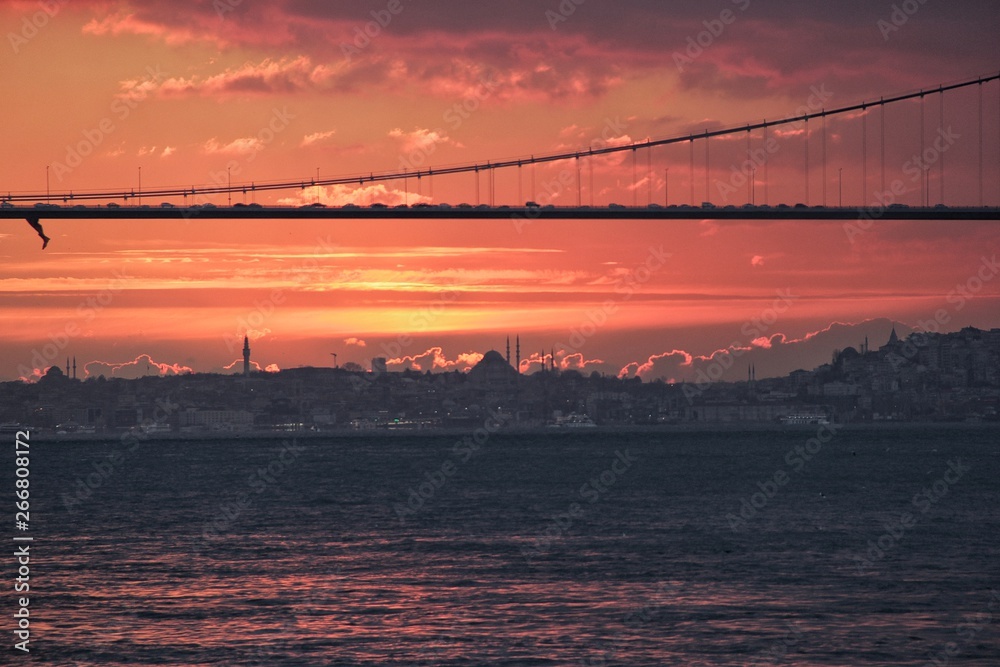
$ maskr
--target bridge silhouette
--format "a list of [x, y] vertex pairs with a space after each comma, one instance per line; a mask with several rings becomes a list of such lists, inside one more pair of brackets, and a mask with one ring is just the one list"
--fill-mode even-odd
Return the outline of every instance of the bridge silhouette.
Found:
[[[591, 219], [846, 220], [866, 216], [900, 220], [997, 220], [1000, 208], [986, 203], [987, 154], [1000, 156], [1000, 145], [987, 147], [983, 87], [1000, 80], [1000, 73], [830, 109], [804, 107], [785, 117], [657, 139], [480, 162], [318, 178], [241, 183], [211, 183], [186, 187], [128, 188], [55, 192], [10, 192], [0, 196], [0, 218], [77, 219], [360, 219], [475, 219], [525, 218], [534, 219]], [[946, 133], [945, 95], [978, 86], [978, 154], [977, 174], [959, 176], [967, 184], [978, 175], [978, 196], [973, 201], [951, 202], [946, 196], [945, 140], [956, 141]], [[408, 202], [412, 182], [416, 181], [415, 204], [389, 205], [372, 197], [368, 205], [325, 206], [317, 203], [294, 207], [231, 203], [232, 197], [343, 186], [360, 188], [386, 182], [400, 184]], [[909, 137], [917, 159], [903, 168], [914, 183], [919, 180], [920, 205], [899, 204], [899, 196], [914, 189], [887, 183], [886, 108], [919, 102], [919, 138]], [[843, 199], [843, 167], [838, 167], [837, 205], [829, 204], [828, 118], [861, 120], [861, 200], [845, 207]], [[778, 136], [768, 136], [772, 129], [788, 126], [782, 142], [802, 135], [802, 200], [770, 205], [768, 168]], [[631, 205], [594, 206], [593, 162], [601, 156], [631, 153]], [[670, 167], [665, 168], [662, 204], [653, 201], [653, 150], [660, 147], [680, 146], [689, 145], [687, 201], [670, 201]], [[450, 177], [474, 174], [476, 205], [420, 202], [422, 181]], [[712, 140], [726, 140], [729, 148], [743, 135], [746, 139], [746, 156], [723, 171], [711, 167]], [[879, 188], [871, 189], [868, 118], [878, 109], [882, 126], [878, 134]], [[497, 206], [495, 176], [497, 171], [517, 169], [517, 200]], [[542, 197], [536, 197], [535, 166], [564, 163], [555, 193], [549, 182]], [[929, 97], [939, 102], [938, 126], [932, 142], [927, 139], [925, 106]], [[696, 199], [696, 154], [703, 151], [704, 199]], [[817, 169], [821, 171], [822, 198], [813, 204], [810, 190]], [[531, 202], [525, 205], [523, 168], [531, 167]], [[489, 205], [481, 202], [481, 175], [488, 178]], [[758, 172], [762, 172], [763, 203], [757, 203]], [[747, 198], [738, 204], [729, 199], [744, 187]], [[1000, 160], [996, 161], [997, 198], [1000, 205]], [[589, 163], [589, 188], [583, 182], [583, 163]], [[211, 198], [225, 196], [230, 205], [216, 205]], [[639, 191], [645, 183], [647, 202], [639, 202]], [[639, 169], [639, 154], [647, 158], [644, 173]], [[940, 195], [932, 198], [931, 173]], [[562, 205], [563, 198], [575, 195], [575, 204]], [[810, 153], [819, 142], [819, 160]], [[584, 205], [584, 190], [589, 192], [590, 205]], [[156, 205], [143, 204], [143, 199], [158, 201]], [[815, 120], [821, 125], [814, 140]], [[717, 192], [712, 192], [713, 175]]]

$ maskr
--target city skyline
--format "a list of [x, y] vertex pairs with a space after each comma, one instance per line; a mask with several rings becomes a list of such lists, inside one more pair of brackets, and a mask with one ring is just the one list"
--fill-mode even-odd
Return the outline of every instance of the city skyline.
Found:
[[[532, 374], [517, 373], [520, 338], [502, 352], [490, 349], [467, 373], [388, 372], [384, 358], [373, 358], [371, 373], [352, 363], [336, 368], [304, 367], [269, 373], [249, 373], [251, 349], [244, 339], [244, 372], [228, 374], [186, 374], [163, 377], [77, 379], [76, 364], [51, 368], [36, 386], [17, 382], [0, 384], [0, 422], [8, 430], [26, 422], [51, 437], [139, 432], [173, 437], [282, 432], [319, 433], [460, 428], [481, 423], [486, 413], [506, 427], [525, 429], [746, 424], [800, 426], [835, 423], [914, 422], [997, 422], [1000, 379], [1000, 328], [986, 331], [969, 327], [953, 334], [915, 333], [901, 337], [893, 327], [884, 345], [865, 338], [856, 346], [833, 350], [824, 364], [775, 377], [759, 377], [753, 360], [735, 357], [714, 359], [691, 380], [671, 384], [562, 369], [543, 352], [546, 365]], [[745, 370], [744, 377], [723, 382], [727, 369]], [[170, 405], [168, 414], [153, 417], [158, 407]]]
[[[6, 41], [4, 82], [33, 102], [13, 107], [2, 147], [13, 159], [0, 164], [0, 193], [109, 187], [247, 183], [440, 165], [647, 140], [867, 100], [997, 71], [991, 32], [999, 16], [990, 2], [965, 2], [948, 8], [923, 5], [913, 15], [858, 2], [847, 12], [799, 3], [676, 3], [668, 11], [651, 3], [519, 5], [485, 29], [476, 11], [454, 2], [432, 9], [376, 2], [348, 8], [294, 2], [189, 4], [153, 2], [0, 3]], [[518, 332], [566, 362], [584, 369], [683, 380], [700, 362], [730, 347], [749, 350], [763, 373], [781, 373], [820, 332], [852, 327], [854, 338], [884, 333], [880, 317], [910, 329], [1000, 326], [994, 223], [866, 222], [870, 223], [576, 221], [389, 221], [348, 224], [317, 221], [52, 221], [44, 227], [53, 240], [44, 252], [24, 221], [6, 221], [0, 231], [0, 303], [8, 323], [0, 337], [0, 379], [34, 378], [69, 354], [111, 367], [141, 360], [160, 373], [238, 368], [244, 334], [267, 369], [321, 364], [335, 350], [342, 362], [414, 358], [437, 369], [468, 368], [504, 332]], [[975, 89], [925, 106], [877, 114], [829, 123], [829, 143], [812, 138], [813, 173], [802, 191], [802, 127], [773, 135], [781, 150], [735, 193], [729, 179], [746, 146], [738, 140], [713, 143], [711, 175], [705, 179], [700, 149], [692, 179], [686, 147], [665, 148], [636, 162], [625, 154], [583, 167], [579, 194], [556, 165], [485, 178], [305, 189], [258, 201], [291, 204], [511, 203], [544, 194], [554, 204], [701, 203], [704, 197], [736, 206], [769, 193], [770, 203], [878, 204], [879, 162], [905, 184], [899, 202], [976, 204]], [[957, 134], [919, 184], [906, 174], [923, 118], [927, 143]], [[981, 85], [986, 144], [998, 144], [1000, 84]], [[1000, 165], [992, 152], [985, 157], [985, 202], [1000, 204]], [[861, 122], [867, 122], [868, 170], [856, 164]], [[876, 138], [887, 130], [890, 142], [880, 157]]]
[[[206, 369], [163, 365], [146, 355], [120, 363], [92, 360], [79, 363], [80, 373], [77, 378], [77, 356], [65, 356], [66, 376], [81, 380], [99, 377], [133, 379], [154, 375], [213, 374], [247, 375], [253, 372], [276, 372], [298, 368], [341, 368], [371, 372], [384, 361], [386, 371], [455, 372], [467, 373], [491, 352], [501, 355], [511, 367], [526, 375], [546, 370], [571, 370], [608, 376], [674, 383], [693, 382], [705, 378], [708, 368], [720, 374], [713, 381], [731, 382], [743, 379], [743, 369], [761, 367], [760, 379], [781, 377], [795, 370], [810, 370], [828, 362], [833, 353], [852, 347], [860, 352], [874, 345], [876, 349], [894, 337], [926, 332], [880, 317], [857, 325], [833, 324], [826, 330], [811, 333], [800, 339], [789, 339], [782, 334], [760, 337], [755, 344], [741, 346], [738, 341], [705, 355], [694, 355], [678, 349], [663, 355], [651, 355], [648, 360], [631, 362], [620, 368], [601, 360], [591, 361], [561, 343], [555, 344], [534, 337], [522, 345], [521, 335], [505, 336], [506, 344], [489, 344], [502, 341], [500, 336], [488, 337], [486, 346], [459, 354], [455, 360], [449, 360], [440, 346], [404, 355], [402, 343], [414, 348], [422, 347], [404, 337], [371, 348], [365, 340], [354, 337], [340, 341], [349, 354], [329, 352], [325, 364], [319, 363], [282, 367], [268, 360], [279, 352], [265, 348], [261, 360], [252, 353], [249, 336], [244, 336], [237, 349], [241, 355], [231, 362]], [[43, 374], [18, 380], [37, 381]], [[62, 363], [49, 366], [62, 370]]]

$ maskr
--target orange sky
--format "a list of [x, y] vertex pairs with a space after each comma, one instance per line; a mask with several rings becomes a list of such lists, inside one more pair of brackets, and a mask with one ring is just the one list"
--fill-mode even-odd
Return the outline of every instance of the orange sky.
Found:
[[[995, 37], [1000, 10], [990, 1], [927, 5], [892, 31], [891, 10], [857, 2], [857, 11], [831, 11], [825, 3], [713, 3], [587, 2], [562, 22], [537, 3], [513, 2], [501, 18], [464, 3], [407, 6], [376, 31], [368, 22], [385, 16], [389, 2], [352, 3], [349, 8], [290, 1], [225, 5], [185, 2], [0, 2], [2, 83], [8, 92], [0, 150], [0, 192], [33, 192], [56, 191], [137, 187], [141, 167], [143, 187], [244, 183], [445, 165], [656, 138], [793, 114], [820, 94], [827, 108], [996, 71]], [[60, 222], [45, 225], [54, 242], [44, 251], [24, 221], [5, 221], [0, 231], [0, 379], [14, 379], [74, 355], [93, 374], [148, 355], [164, 369], [220, 370], [240, 356], [234, 341], [249, 331], [257, 363], [283, 367], [353, 361], [367, 365], [372, 356], [419, 357], [417, 365], [465, 368], [484, 352], [520, 332], [526, 357], [554, 347], [564, 366], [682, 380], [695, 370], [683, 355], [704, 356], [731, 345], [752, 348], [773, 372], [823, 362], [830, 351], [791, 342], [846, 322], [848, 340], [887, 336], [885, 317], [912, 328], [943, 312], [944, 329], [1000, 326], [1000, 283], [991, 272], [998, 239], [995, 223], [881, 223], [859, 234], [840, 223], [466, 222]], [[582, 203], [690, 203], [689, 149], [684, 145], [639, 154], [635, 192], [630, 155], [601, 158], [582, 170]], [[837, 203], [842, 167], [844, 204], [871, 203], [880, 181], [879, 112], [868, 113], [869, 192], [862, 190], [861, 117], [830, 120], [824, 182], [819, 124], [810, 129], [809, 204]], [[958, 138], [945, 152], [946, 203], [978, 204], [978, 90], [947, 96], [943, 127], [937, 98], [925, 101], [925, 138], [951, 126]], [[477, 202], [471, 174], [403, 186], [402, 182], [359, 191], [343, 188], [266, 195], [258, 203]], [[496, 174], [495, 204], [514, 204], [521, 197], [575, 205], [577, 195], [573, 165], [551, 166]], [[901, 203], [918, 204], [924, 194], [906, 168], [919, 146], [919, 103], [887, 111], [887, 180], [905, 183]], [[805, 202], [804, 136], [800, 127], [774, 133], [780, 149], [769, 161], [766, 188], [769, 204]], [[748, 189], [724, 187], [746, 154], [745, 139], [714, 141], [708, 194], [701, 148], [696, 156], [695, 202], [744, 205]], [[985, 203], [1000, 204], [1000, 84], [983, 85]], [[696, 58], [675, 58], [728, 10], [732, 20]], [[750, 324], [790, 293], [790, 306], [765, 328]], [[941, 201], [940, 163], [930, 169], [931, 204]], [[675, 351], [678, 364], [642, 367], [647, 360]], [[753, 197], [762, 204], [766, 178], [759, 172]], [[479, 201], [489, 203], [490, 186], [482, 176]], [[115, 373], [145, 373], [145, 361]], [[367, 44], [356, 36], [367, 27], [376, 36]], [[569, 168], [571, 187], [555, 186]]]

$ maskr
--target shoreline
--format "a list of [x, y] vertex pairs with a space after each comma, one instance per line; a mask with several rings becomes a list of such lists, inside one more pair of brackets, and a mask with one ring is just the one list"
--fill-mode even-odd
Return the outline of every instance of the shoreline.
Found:
[[[1000, 430], [1000, 422], [879, 422], [881, 423], [816, 424], [793, 425], [748, 423], [685, 424], [646, 426], [600, 426], [584, 428], [564, 427], [540, 427], [506, 428], [493, 432], [490, 436], [591, 435], [621, 435], [709, 433], [808, 433], [832, 426], [839, 431], [904, 431], [930, 429], [944, 431]], [[480, 428], [443, 428], [308, 431], [294, 432], [270, 431], [132, 434], [128, 433], [58, 434], [32, 432], [32, 442], [63, 444], [134, 440], [140, 443], [157, 442], [201, 442], [257, 440], [315, 440], [374, 439], [463, 437], [473, 434]]]

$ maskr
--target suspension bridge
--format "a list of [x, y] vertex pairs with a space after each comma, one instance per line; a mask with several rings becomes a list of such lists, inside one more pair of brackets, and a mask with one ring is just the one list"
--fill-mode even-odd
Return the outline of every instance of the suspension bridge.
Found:
[[[75, 219], [485, 219], [588, 219], [847, 220], [865, 216], [893, 220], [997, 220], [1000, 215], [1000, 77], [999, 73], [827, 109], [821, 95], [788, 116], [643, 141], [603, 142], [601, 146], [481, 162], [317, 178], [233, 183], [230, 178], [216, 177], [214, 182], [182, 187], [123, 188], [92, 190], [0, 193], [0, 218]], [[451, 205], [433, 199], [434, 182], [473, 176], [474, 202]], [[327, 206], [317, 200], [325, 188], [371, 189], [367, 203]], [[264, 206], [256, 203], [257, 196], [292, 191], [311, 193], [317, 201], [293, 206]], [[595, 164], [607, 166], [609, 157], [616, 188], [595, 188]], [[372, 185], [390, 183], [403, 202], [385, 202]], [[497, 187], [497, 173], [516, 173], [505, 186]], [[624, 197], [624, 203], [596, 201], [600, 195]]]

